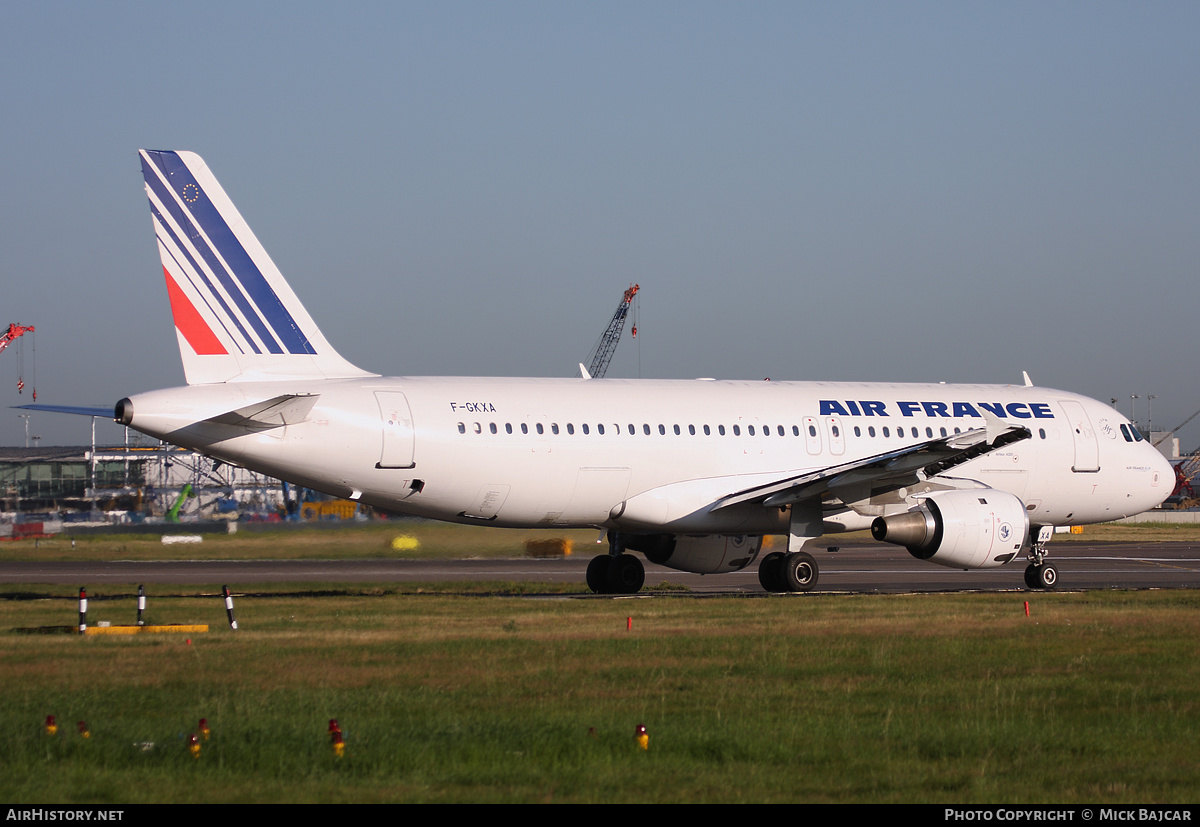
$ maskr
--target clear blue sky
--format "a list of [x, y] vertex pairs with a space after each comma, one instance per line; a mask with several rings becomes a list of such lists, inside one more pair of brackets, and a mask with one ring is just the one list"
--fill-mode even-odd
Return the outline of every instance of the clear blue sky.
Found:
[[[1174, 426], [1200, 405], [1193, 369], [1200, 246], [1200, 5], [1193, 2], [440, 2], [11, 3], [0, 4], [0, 267], [4, 288], [0, 321], [36, 325], [36, 379], [40, 403], [95, 405], [183, 381], [135, 149], [195, 150], [204, 157], [333, 344], [352, 362], [384, 374], [573, 375], [630, 282], [642, 284], [639, 342], [620, 345], [610, 376], [1017, 382], [1026, 369], [1037, 383], [1131, 404], [1144, 424], [1151, 393], [1155, 426]], [[88, 420], [38, 413], [30, 428], [48, 444], [87, 442]], [[17, 405], [17, 354], [0, 354], [0, 404]], [[22, 445], [22, 421], [0, 410], [0, 445]], [[1200, 426], [1184, 432], [1185, 449], [1200, 441]]]

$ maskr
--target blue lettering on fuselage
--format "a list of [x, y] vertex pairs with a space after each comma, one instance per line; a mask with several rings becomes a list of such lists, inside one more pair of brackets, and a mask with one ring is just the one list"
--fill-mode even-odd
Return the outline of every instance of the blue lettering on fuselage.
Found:
[[820, 416], [888, 416], [885, 403], [881, 401], [848, 401], [844, 403], [834, 400], [820, 400]]
[[[896, 401], [893, 406], [901, 417], [923, 416], [931, 418], [943, 418], [984, 417], [980, 410], [985, 410], [1000, 418], [1028, 419], [1033, 418], [1044, 419], [1055, 418], [1049, 403], [1036, 403], [1014, 402], [1010, 403], [992, 402]], [[875, 400], [819, 400], [820, 416], [874, 416], [885, 417], [890, 416], [887, 403]]]

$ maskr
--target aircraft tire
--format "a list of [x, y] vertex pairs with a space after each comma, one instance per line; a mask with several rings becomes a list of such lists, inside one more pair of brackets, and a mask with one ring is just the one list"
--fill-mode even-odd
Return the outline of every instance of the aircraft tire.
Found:
[[629, 554], [622, 554], [612, 559], [607, 572], [608, 584], [608, 593], [619, 594], [635, 594], [644, 586], [645, 575], [644, 567], [638, 558]]
[[759, 580], [763, 589], [768, 592], [780, 592], [785, 591], [780, 571], [781, 565], [786, 555], [782, 552], [771, 552], [764, 557], [760, 563], [758, 571]]
[[586, 573], [586, 581], [589, 588], [596, 594], [608, 594], [609, 573], [614, 559], [609, 555], [605, 554], [596, 556], [589, 562]]
[[1026, 586], [1031, 590], [1035, 590], [1041, 588], [1039, 584], [1036, 564], [1031, 563], [1024, 569], [1024, 581]]
[[780, 575], [786, 591], [793, 592], [806, 592], [810, 590], [816, 585], [819, 575], [819, 569], [815, 559], [809, 554], [805, 552], [788, 553], [780, 565]]
[[1053, 589], [1057, 583], [1058, 577], [1057, 569], [1052, 565], [1047, 563], [1038, 566], [1037, 577], [1040, 589]]

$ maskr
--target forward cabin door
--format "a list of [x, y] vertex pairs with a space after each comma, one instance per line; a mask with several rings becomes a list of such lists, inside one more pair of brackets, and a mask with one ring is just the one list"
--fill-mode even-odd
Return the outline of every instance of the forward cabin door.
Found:
[[1100, 471], [1098, 444], [1095, 432], [1086, 411], [1081, 403], [1073, 400], [1060, 400], [1059, 404], [1066, 413], [1074, 442], [1074, 460], [1073, 471], [1087, 473]]

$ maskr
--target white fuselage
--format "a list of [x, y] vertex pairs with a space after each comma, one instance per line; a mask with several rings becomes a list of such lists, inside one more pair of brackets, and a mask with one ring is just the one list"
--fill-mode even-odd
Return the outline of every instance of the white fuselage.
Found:
[[[133, 396], [130, 425], [140, 431], [291, 482], [379, 507], [432, 518], [512, 527], [593, 526], [633, 531], [763, 534], [788, 533], [784, 510], [750, 503], [714, 511], [710, 506], [723, 496], [800, 473], [827, 468], [984, 425], [984, 411], [1030, 430], [1031, 437], [956, 467], [951, 474], [1013, 494], [1025, 503], [1031, 525], [1103, 522], [1152, 508], [1169, 494], [1174, 480], [1168, 462], [1146, 442], [1135, 439], [1126, 419], [1103, 403], [1068, 392], [1027, 386], [682, 380], [429, 378], [374, 378], [191, 385]], [[281, 395], [320, 395], [302, 421], [254, 430], [203, 420]], [[871, 520], [833, 503], [825, 506], [825, 531], [865, 528]]]

